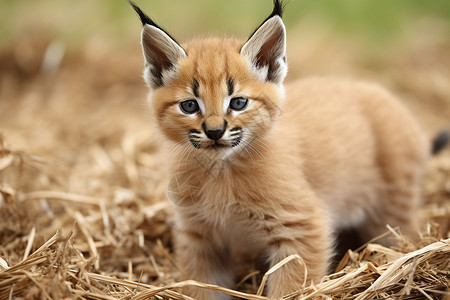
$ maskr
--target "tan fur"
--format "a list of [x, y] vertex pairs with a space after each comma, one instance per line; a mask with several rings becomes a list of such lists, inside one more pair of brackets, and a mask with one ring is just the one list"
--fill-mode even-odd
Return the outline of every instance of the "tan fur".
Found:
[[[171, 169], [173, 178], [169, 186], [169, 197], [175, 203], [176, 219], [175, 240], [176, 256], [186, 278], [231, 287], [234, 283], [233, 259], [249, 253], [266, 260], [269, 268], [291, 254], [300, 254], [307, 266], [307, 282], [319, 282], [326, 273], [333, 248], [333, 232], [350, 227], [356, 227], [366, 240], [385, 231], [385, 225], [399, 226], [402, 231], [412, 236], [416, 234], [417, 224], [418, 188], [423, 166], [429, 151], [427, 142], [416, 122], [394, 97], [378, 86], [368, 83], [319, 78], [293, 82], [282, 88], [281, 84], [262, 80], [260, 74], [255, 74], [248, 59], [239, 53], [244, 42], [233, 39], [208, 39], [194, 41], [181, 46], [187, 53], [177, 64], [175, 75], [162, 87], [155, 89], [150, 100], [157, 124], [174, 148]], [[267, 292], [268, 297], [280, 297], [300, 288], [305, 276], [303, 268], [292, 261], [269, 277]], [[224, 111], [224, 102], [228, 95], [227, 82], [231, 77], [234, 83], [233, 97], [241, 96], [253, 100], [252, 106], [245, 112], [236, 114]], [[199, 98], [204, 106], [204, 114], [199, 113], [193, 116], [181, 115], [178, 107], [180, 102], [196, 98], [192, 86], [195, 79], [198, 83]], [[222, 147], [210, 147], [214, 142], [204, 136], [202, 124], [208, 129], [221, 127], [225, 119], [228, 123]], [[239, 127], [245, 129], [244, 140], [239, 146], [231, 147], [227, 138], [230, 130]], [[189, 293], [196, 299], [223, 299], [225, 295], [194, 288]], [[189, 131], [196, 129], [201, 137], [198, 150], [189, 141]]]

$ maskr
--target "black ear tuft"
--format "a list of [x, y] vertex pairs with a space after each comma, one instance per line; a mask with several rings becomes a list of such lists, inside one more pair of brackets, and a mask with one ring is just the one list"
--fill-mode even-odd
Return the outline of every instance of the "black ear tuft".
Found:
[[143, 25], [147, 25], [146, 24], [154, 26], [158, 28], [160, 27], [147, 15], [132, 1], [128, 0], [129, 3], [133, 8], [140, 18], [141, 21]]
[[273, 10], [269, 16], [265, 19], [263, 23], [270, 19], [271, 18], [275, 16], [279, 16], [281, 18], [283, 14], [284, 6], [285, 8], [285, 3], [281, 0], [274, 0], [274, 6]]
[[274, 4], [274, 6], [273, 10], [269, 16], [255, 29], [251, 36], [267, 21], [273, 17], [276, 16], [282, 17], [284, 8], [286, 4], [285, 4], [283, 0], [273, 0]]
[[274, 0], [274, 7], [272, 12], [266, 20], [267, 20], [274, 16], [279, 15], [277, 16], [282, 17], [283, 12], [285, 4], [282, 1], [278, 0]]
[[148, 25], [154, 26], [155, 27], [161, 30], [167, 34], [172, 40], [176, 42], [176, 40], [168, 33], [162, 28], [158, 25], [146, 14], [132, 1], [130, 0], [128, 0], [129, 3], [133, 8], [138, 15], [143, 25], [143, 26]]

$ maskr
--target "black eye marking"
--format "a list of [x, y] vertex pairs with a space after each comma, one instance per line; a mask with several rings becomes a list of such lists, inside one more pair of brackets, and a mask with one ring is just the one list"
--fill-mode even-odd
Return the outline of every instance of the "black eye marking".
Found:
[[183, 112], [187, 114], [192, 114], [197, 112], [198, 110], [199, 112], [199, 106], [197, 101], [195, 100], [187, 100], [180, 103], [180, 107]]
[[192, 89], [193, 87], [193, 92], [195, 96], [195, 97], [199, 97], [199, 83], [194, 79], [193, 85]]
[[234, 90], [234, 82], [232, 78], [229, 78], [227, 84], [228, 91], [228, 95], [231, 96], [233, 94]]
[[248, 99], [247, 98], [239, 97], [235, 97], [237, 98], [232, 98], [230, 102], [230, 107], [231, 109], [236, 111], [240, 111], [246, 108], [248, 103]]

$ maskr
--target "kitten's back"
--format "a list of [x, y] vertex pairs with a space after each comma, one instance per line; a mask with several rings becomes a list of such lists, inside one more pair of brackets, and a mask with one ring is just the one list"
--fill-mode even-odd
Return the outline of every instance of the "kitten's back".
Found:
[[286, 99], [279, 129], [283, 132], [296, 131], [292, 138], [297, 138], [299, 156], [302, 160], [302, 168], [305, 176], [317, 193], [331, 208], [337, 227], [346, 227], [351, 224], [358, 224], [372, 212], [373, 208], [385, 204], [380, 203], [380, 198], [397, 180], [404, 180], [405, 176], [414, 182], [429, 154], [429, 144], [418, 124], [407, 110], [390, 94], [378, 85], [360, 82], [323, 78], [313, 78], [293, 82], [286, 85]]

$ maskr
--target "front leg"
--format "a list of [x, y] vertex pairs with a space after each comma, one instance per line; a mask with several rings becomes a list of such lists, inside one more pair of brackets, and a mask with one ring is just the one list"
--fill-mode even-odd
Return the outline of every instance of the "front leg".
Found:
[[[189, 225], [183, 224], [183, 227], [176, 231], [175, 236], [176, 241], [175, 250], [180, 268], [185, 279], [192, 279], [197, 281], [232, 288], [234, 283], [233, 272], [228, 250], [223, 245], [219, 245], [215, 242], [213, 233], [203, 224], [198, 223]], [[185, 292], [190, 296], [196, 299], [203, 300], [220, 300], [231, 299], [228, 295], [196, 287], [189, 287]]]
[[270, 266], [273, 266], [288, 256], [293, 254], [297, 254], [302, 257], [306, 265], [307, 271], [307, 276], [304, 272], [304, 267], [295, 261], [289, 262], [273, 273], [269, 277], [267, 291], [268, 298], [279, 298], [300, 289], [305, 281], [307, 285], [313, 282], [318, 283], [327, 272], [332, 249], [332, 239], [329, 233], [329, 228], [324, 214], [322, 210], [318, 208], [314, 208], [307, 212], [299, 212], [292, 214], [292, 212], [286, 217], [277, 218], [277, 226], [273, 226], [270, 231], [268, 242], [267, 241]]

